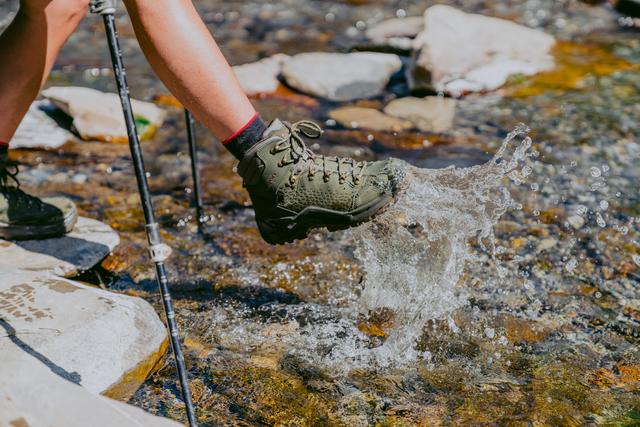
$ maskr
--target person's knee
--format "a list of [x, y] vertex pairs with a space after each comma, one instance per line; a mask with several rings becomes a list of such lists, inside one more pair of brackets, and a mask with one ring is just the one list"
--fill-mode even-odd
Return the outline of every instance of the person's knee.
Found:
[[78, 21], [86, 15], [89, 6], [90, 0], [20, 0], [20, 8], [21, 12], [32, 15], [46, 14], [47, 16], [64, 22], [73, 21]]

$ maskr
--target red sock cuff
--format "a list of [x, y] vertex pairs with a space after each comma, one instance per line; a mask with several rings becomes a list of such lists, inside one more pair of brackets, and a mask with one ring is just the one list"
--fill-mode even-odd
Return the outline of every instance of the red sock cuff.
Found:
[[259, 113], [256, 112], [247, 123], [222, 142], [223, 145], [225, 145], [235, 138], [248, 128], [259, 116]]

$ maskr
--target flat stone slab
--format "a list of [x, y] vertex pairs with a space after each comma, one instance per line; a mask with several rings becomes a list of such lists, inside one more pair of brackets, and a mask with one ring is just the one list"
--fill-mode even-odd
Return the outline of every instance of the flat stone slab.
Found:
[[26, 115], [21, 122], [15, 134], [10, 142], [10, 148], [14, 149], [23, 148], [55, 149], [60, 147], [66, 143], [77, 139], [72, 133], [62, 127], [49, 115], [44, 111], [56, 109], [49, 101], [36, 101], [30, 107]]
[[360, 52], [345, 54], [320, 52], [296, 54], [282, 66], [282, 75], [290, 86], [305, 93], [335, 101], [348, 101], [357, 99], [374, 97], [381, 94], [388, 83], [392, 75], [401, 69], [402, 63], [398, 55], [366, 52]]
[[135, 391], [163, 356], [167, 347], [167, 334], [164, 326], [151, 305], [140, 298], [118, 294], [41, 272], [28, 272], [4, 266], [0, 268], [0, 358], [0, 382], [10, 372], [28, 373], [34, 360], [54, 374], [71, 382], [81, 385], [92, 393], [104, 393], [112, 397], [127, 398]]
[[[165, 418], [156, 417], [136, 407], [94, 394], [62, 377], [50, 360], [35, 350], [14, 345], [8, 346], [4, 345], [0, 351], [2, 362], [0, 366], [0, 426], [23, 427], [43, 427], [47, 426], [84, 427], [88, 426], [101, 427], [138, 427], [142, 426], [157, 427], [177, 427], [181, 424]], [[7, 340], [5, 331], [0, 327], [0, 343]]]
[[111, 227], [99, 221], [79, 216], [76, 226], [72, 232], [62, 237], [42, 240], [14, 241], [8, 241], [0, 240], [0, 267], [7, 267], [30, 271], [47, 272], [66, 277], [71, 277], [91, 268], [108, 255], [119, 244], [119, 236]]

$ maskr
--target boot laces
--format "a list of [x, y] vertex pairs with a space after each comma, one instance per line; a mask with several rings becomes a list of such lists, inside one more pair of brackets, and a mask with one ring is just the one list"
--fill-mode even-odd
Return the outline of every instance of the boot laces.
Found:
[[[0, 164], [0, 193], [7, 198], [8, 204], [18, 209], [36, 209], [40, 211], [44, 211], [46, 206], [39, 198], [29, 195], [20, 189], [20, 183], [17, 177], [19, 170], [18, 164], [6, 160]], [[15, 185], [9, 185], [12, 180]]]
[[[272, 155], [285, 151], [285, 156], [279, 161], [278, 166], [283, 167], [290, 164], [298, 165], [291, 170], [288, 185], [293, 186], [305, 171], [310, 182], [321, 171], [324, 182], [328, 182], [333, 173], [337, 173], [339, 183], [344, 185], [350, 173], [353, 184], [358, 185], [361, 180], [368, 163], [364, 162], [358, 162], [350, 158], [344, 158], [332, 156], [317, 155], [304, 144], [303, 136], [313, 139], [318, 139], [323, 133], [321, 127], [315, 122], [308, 120], [303, 120], [291, 124], [284, 122], [289, 131], [289, 137], [276, 144], [271, 150]], [[337, 163], [336, 171], [329, 169], [329, 163]]]

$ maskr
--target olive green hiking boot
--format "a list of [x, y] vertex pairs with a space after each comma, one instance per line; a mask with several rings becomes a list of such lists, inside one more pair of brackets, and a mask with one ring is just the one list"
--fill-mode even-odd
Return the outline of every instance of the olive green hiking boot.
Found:
[[[74, 204], [68, 199], [63, 197], [37, 198], [27, 194], [20, 189], [16, 176], [18, 172], [17, 166], [10, 164], [6, 153], [0, 153], [0, 238], [10, 240], [40, 239], [60, 236], [72, 230], [77, 220], [77, 212]], [[10, 185], [10, 180], [15, 182]]]
[[348, 228], [370, 220], [393, 200], [403, 185], [405, 178], [405, 165], [399, 159], [373, 162], [357, 162], [352, 159], [316, 155], [305, 146], [302, 137], [319, 138], [323, 132], [315, 122], [303, 121], [292, 124], [274, 120], [265, 132], [262, 139], [245, 154], [238, 168], [253, 202], [258, 228], [264, 240], [271, 244], [279, 244], [305, 238], [311, 229], [325, 227], [331, 231]]

